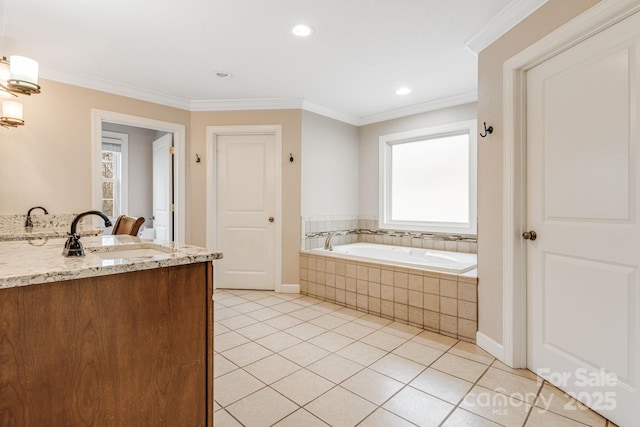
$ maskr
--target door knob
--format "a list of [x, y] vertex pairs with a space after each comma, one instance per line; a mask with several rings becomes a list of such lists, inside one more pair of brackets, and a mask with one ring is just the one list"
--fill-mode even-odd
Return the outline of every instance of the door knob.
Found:
[[537, 239], [537, 235], [535, 231], [527, 231], [522, 234], [522, 237], [527, 240], [531, 240], [533, 241]]
[[269, 217], [268, 220], [271, 224], [272, 223], [274, 222], [274, 217]]

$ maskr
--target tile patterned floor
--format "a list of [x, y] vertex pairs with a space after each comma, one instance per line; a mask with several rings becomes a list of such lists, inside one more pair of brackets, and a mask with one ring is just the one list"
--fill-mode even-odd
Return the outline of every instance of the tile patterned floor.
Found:
[[560, 426], [615, 426], [599, 415], [578, 403], [528, 370], [512, 370], [475, 345], [304, 296], [269, 292], [217, 290], [215, 294], [214, 388], [216, 427], [239, 426], [254, 427], [271, 426], [294, 427], [335, 426], [385, 427], [422, 426]]

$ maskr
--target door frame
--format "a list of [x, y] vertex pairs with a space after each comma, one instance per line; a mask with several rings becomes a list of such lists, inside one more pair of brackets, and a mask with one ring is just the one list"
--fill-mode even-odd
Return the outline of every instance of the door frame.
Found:
[[100, 155], [101, 147], [102, 123], [104, 122], [150, 129], [165, 132], [173, 133], [173, 144], [175, 148], [175, 153], [173, 157], [173, 177], [175, 210], [174, 215], [174, 241], [180, 243], [186, 243], [186, 158], [185, 154], [186, 138], [186, 129], [184, 125], [109, 111], [97, 109], [92, 109], [92, 204], [92, 209], [101, 210], [101, 188], [100, 181], [101, 159]]
[[[211, 249], [216, 247], [217, 235], [217, 180], [217, 166], [216, 157], [218, 136], [267, 134], [275, 136], [275, 219], [275, 261], [274, 272], [275, 292], [282, 293], [282, 159], [282, 125], [234, 125], [230, 126], [206, 126], [206, 185], [205, 189], [206, 195], [206, 215], [205, 219], [206, 231], [206, 246]], [[214, 278], [214, 287], [216, 280]]]
[[504, 128], [503, 151], [503, 304], [503, 337], [502, 346], [496, 343], [487, 343], [486, 349], [509, 366], [516, 368], [527, 368], [527, 267], [526, 262], [527, 246], [521, 235], [527, 226], [526, 137], [526, 77], [528, 70], [639, 11], [640, 5], [636, 0], [603, 0], [578, 16], [505, 62], [503, 66], [503, 124]]

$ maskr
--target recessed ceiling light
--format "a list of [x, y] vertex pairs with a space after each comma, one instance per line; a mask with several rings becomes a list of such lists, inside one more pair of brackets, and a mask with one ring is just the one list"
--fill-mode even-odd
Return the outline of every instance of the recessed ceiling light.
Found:
[[223, 79], [230, 79], [234, 76], [230, 73], [225, 71], [218, 71], [214, 73], [218, 78]]
[[292, 33], [297, 36], [301, 37], [305, 37], [310, 35], [313, 33], [313, 29], [311, 26], [304, 24], [298, 24], [292, 28]]
[[398, 89], [394, 92], [398, 95], [406, 95], [410, 93], [411, 93], [411, 89], [404, 87]]

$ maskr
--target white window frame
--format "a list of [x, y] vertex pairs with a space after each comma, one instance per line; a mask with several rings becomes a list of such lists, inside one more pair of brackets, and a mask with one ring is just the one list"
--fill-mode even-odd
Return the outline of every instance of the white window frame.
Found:
[[[444, 125], [379, 136], [379, 228], [396, 230], [462, 234], [477, 234], [477, 120], [468, 120]], [[468, 134], [469, 138], [469, 222], [440, 222], [418, 221], [400, 221], [391, 219], [391, 149], [394, 144], [462, 134]]]
[[[117, 205], [114, 200], [114, 216], [109, 218], [113, 220], [119, 216], [119, 215], [128, 213], [128, 135], [123, 133], [119, 133], [107, 131], [102, 131], [102, 138], [101, 142], [106, 143], [120, 145], [121, 149], [120, 154], [119, 175], [119, 179], [116, 178], [114, 185], [114, 198], [118, 195], [120, 200]], [[120, 207], [117, 213], [116, 211], [116, 206]], [[104, 181], [101, 177], [101, 182]], [[116, 190], [116, 184], [118, 188]]]

